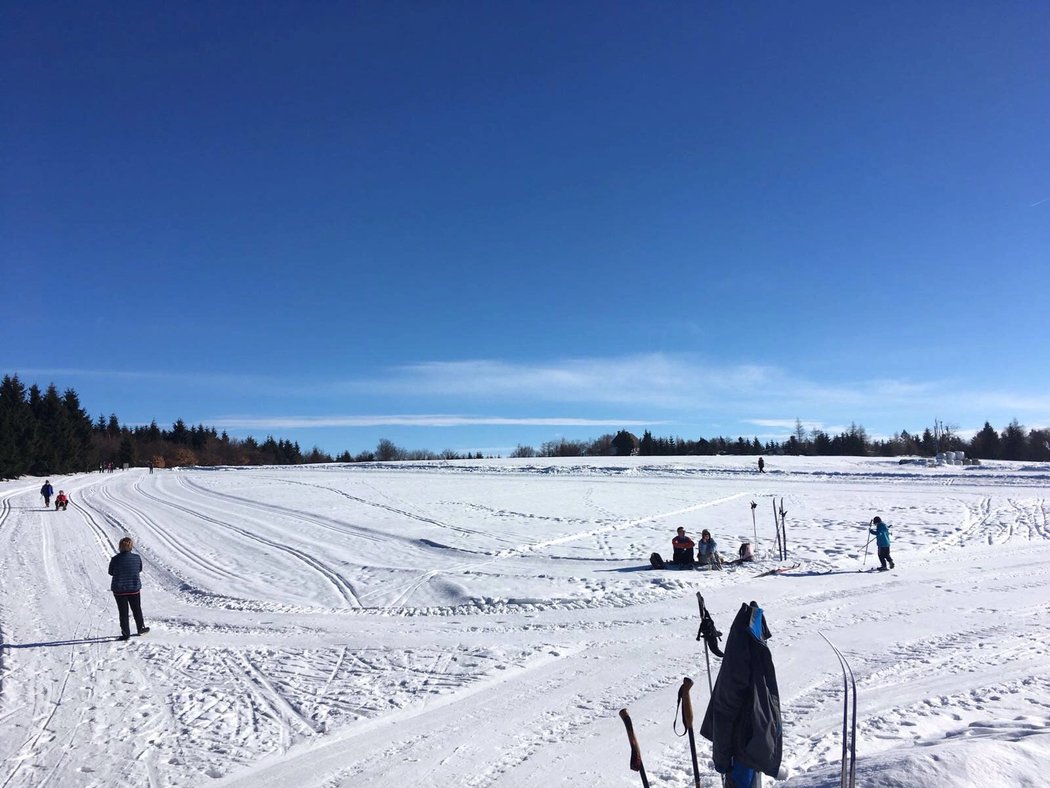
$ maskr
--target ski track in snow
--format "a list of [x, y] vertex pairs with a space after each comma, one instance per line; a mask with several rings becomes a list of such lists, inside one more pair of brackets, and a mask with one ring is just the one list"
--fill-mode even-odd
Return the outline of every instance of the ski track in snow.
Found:
[[[997, 764], [1005, 784], [1023, 784], [1050, 748], [1050, 635], [1044, 621], [1050, 598], [1050, 522], [1045, 495], [1050, 469], [1004, 463], [973, 469], [918, 469], [863, 457], [821, 462], [778, 458], [761, 478], [737, 459], [639, 461], [534, 461], [123, 472], [61, 478], [73, 501], [67, 513], [44, 510], [33, 481], [0, 483], [0, 786], [352, 785], [427, 786], [635, 785], [617, 710], [630, 707], [651, 781], [673, 786], [693, 785], [685, 743], [670, 730], [677, 686], [692, 675], [698, 728], [707, 700], [706, 668], [696, 635], [695, 591], [702, 590], [719, 627], [726, 632], [741, 601], [760, 599], [769, 617], [783, 706], [790, 787], [837, 785], [841, 730], [841, 678], [835, 658], [816, 634], [825, 631], [851, 661], [860, 697], [858, 785], [904, 785], [924, 768], [952, 768], [952, 785], [970, 785], [964, 752]], [[679, 523], [694, 534], [709, 526], [726, 554], [757, 529], [759, 562], [721, 572], [649, 571], [646, 556], [666, 548]], [[152, 633], [120, 644], [105, 566], [123, 534], [132, 533], [145, 560], [143, 606]], [[874, 547], [865, 555], [868, 519], [877, 512], [893, 526], [895, 571], [873, 574]], [[792, 573], [757, 577], [771, 566], [772, 501], [784, 504]], [[697, 736], [703, 783], [714, 787], [709, 744]]]

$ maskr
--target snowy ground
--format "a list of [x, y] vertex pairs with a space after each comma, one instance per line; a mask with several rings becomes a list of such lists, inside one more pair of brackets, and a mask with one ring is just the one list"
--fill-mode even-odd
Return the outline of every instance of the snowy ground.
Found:
[[[837, 786], [841, 738], [841, 672], [820, 631], [845, 651], [857, 675], [860, 701], [858, 786], [1042, 786], [1050, 769], [1050, 467], [1010, 463], [928, 468], [869, 458], [767, 458], [767, 474], [757, 475], [752, 457], [691, 459], [515, 460], [363, 466], [121, 472], [50, 479], [73, 497], [69, 512], [43, 510], [38, 478], [0, 483], [0, 788], [20, 786], [637, 786], [618, 709], [629, 707], [653, 784], [692, 786], [687, 743], [672, 731], [677, 689], [686, 675], [696, 680], [693, 701], [700, 717], [708, 697], [703, 651], [696, 639], [698, 589], [724, 632], [742, 602], [757, 600], [767, 611], [785, 718], [785, 755], [793, 776], [777, 786]], [[760, 563], [721, 573], [648, 570], [650, 552], [668, 553], [675, 526], [711, 529], [725, 552], [752, 535], [751, 501], [756, 501]], [[105, 566], [124, 533], [134, 536], [145, 563], [143, 605], [152, 633], [121, 644]], [[893, 525], [895, 572], [860, 573], [868, 520], [877, 513]], [[773, 498], [785, 500], [792, 574], [757, 577], [770, 566]], [[710, 746], [699, 738], [704, 785], [720, 785], [708, 765]]]

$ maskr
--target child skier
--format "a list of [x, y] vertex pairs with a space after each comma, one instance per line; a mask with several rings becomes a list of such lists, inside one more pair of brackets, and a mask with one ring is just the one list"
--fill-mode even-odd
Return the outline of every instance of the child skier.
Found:
[[891, 541], [890, 537], [889, 526], [883, 522], [879, 516], [875, 516], [872, 521], [873, 528], [869, 528], [869, 533], [876, 536], [877, 553], [881, 564], [878, 571], [886, 571], [895, 567], [894, 562], [890, 554], [890, 547]]
[[60, 509], [64, 511], [67, 509], [68, 504], [68, 500], [67, 496], [64, 491], [60, 490], [55, 500], [55, 510], [57, 511]]

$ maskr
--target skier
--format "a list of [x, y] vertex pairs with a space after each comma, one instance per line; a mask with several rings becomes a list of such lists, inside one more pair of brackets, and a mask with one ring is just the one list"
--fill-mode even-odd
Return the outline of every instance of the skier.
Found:
[[764, 473], [764, 464], [765, 466], [764, 460], [761, 456], [758, 460], [758, 468], [760, 473]]
[[675, 564], [683, 564], [692, 565], [694, 562], [694, 557], [693, 550], [695, 545], [693, 541], [686, 535], [684, 527], [678, 527], [676, 536], [672, 538], [673, 555], [672, 562]]
[[705, 565], [720, 566], [722, 562], [717, 552], [717, 544], [710, 534], [709, 530], [703, 529], [700, 542], [697, 548], [697, 562]]
[[116, 600], [121, 631], [120, 640], [125, 641], [130, 638], [129, 607], [134, 617], [138, 634], [143, 635], [150, 631], [149, 627], [145, 626], [140, 602], [142, 559], [137, 553], [132, 552], [134, 545], [132, 538], [126, 536], [119, 541], [119, 553], [111, 558], [108, 573], [112, 576], [111, 589]]
[[776, 778], [781, 768], [783, 727], [780, 711], [779, 691], [771, 653], [766, 642], [771, 636], [765, 621], [763, 611], [755, 602], [742, 605], [731, 627], [724, 650], [725, 654], [700, 731], [701, 735], [712, 742], [714, 768], [726, 777], [725, 788], [752, 788], [760, 784], [759, 771]]
[[64, 491], [60, 490], [55, 500], [55, 510], [57, 511], [60, 509], [64, 511], [67, 509], [68, 503], [68, 499]]
[[54, 492], [51, 484], [49, 480], [46, 480], [44, 484], [41, 488], [40, 493], [44, 499], [45, 503], [45, 508], [50, 508], [50, 500]]
[[880, 571], [887, 571], [887, 569], [893, 569], [895, 565], [890, 553], [891, 538], [890, 537], [889, 526], [883, 522], [879, 516], [875, 516], [872, 521], [873, 528], [869, 528], [869, 533], [875, 535], [877, 548], [877, 552], [881, 565], [878, 569]]

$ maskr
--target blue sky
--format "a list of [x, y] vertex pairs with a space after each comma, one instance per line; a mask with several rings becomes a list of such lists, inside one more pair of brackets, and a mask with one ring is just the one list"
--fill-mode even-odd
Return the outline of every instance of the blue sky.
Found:
[[270, 434], [334, 452], [372, 448], [382, 436], [405, 447], [506, 453], [516, 445], [650, 428], [656, 435], [786, 437], [797, 420], [833, 432], [858, 422], [874, 435], [921, 430], [939, 420], [961, 428], [1050, 425], [1050, 8], [1044, 3], [637, 2], [119, 3], [43, 2], [0, 9], [0, 264], [5, 297], [0, 314], [0, 372], [76, 390], [92, 415], [116, 413], [123, 423], [205, 423], [237, 436]]

